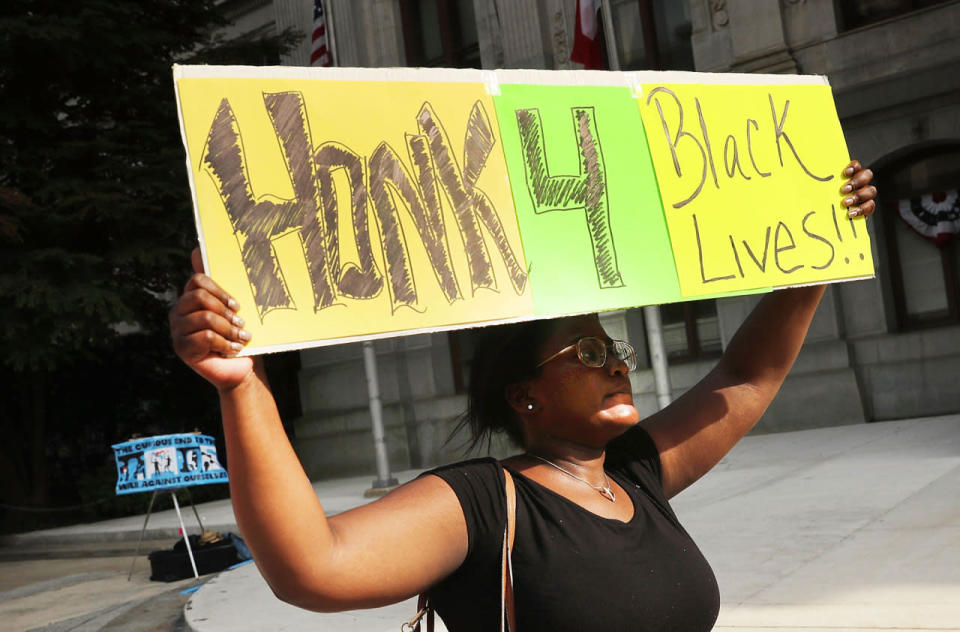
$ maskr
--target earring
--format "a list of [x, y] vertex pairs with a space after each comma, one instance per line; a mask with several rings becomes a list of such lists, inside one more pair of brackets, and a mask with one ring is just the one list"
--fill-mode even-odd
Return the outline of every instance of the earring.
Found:
[[532, 411], [534, 409], [534, 405], [532, 402], [527, 404], [527, 409], [528, 411]]

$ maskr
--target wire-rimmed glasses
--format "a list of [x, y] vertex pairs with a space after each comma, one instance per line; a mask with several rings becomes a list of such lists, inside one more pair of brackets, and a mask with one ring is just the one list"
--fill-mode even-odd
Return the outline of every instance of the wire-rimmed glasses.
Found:
[[622, 340], [612, 340], [608, 341], [592, 336], [587, 336], [579, 339], [574, 343], [562, 349], [539, 363], [538, 368], [572, 349], [576, 349], [578, 359], [584, 365], [591, 368], [601, 368], [605, 366], [607, 359], [607, 352], [609, 348], [615, 357], [625, 363], [629, 371], [635, 371], [637, 367], [637, 359], [636, 352], [632, 345]]

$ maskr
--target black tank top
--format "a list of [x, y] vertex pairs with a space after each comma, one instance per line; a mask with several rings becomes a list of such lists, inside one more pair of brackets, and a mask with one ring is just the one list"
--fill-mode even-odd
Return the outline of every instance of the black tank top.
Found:
[[[605, 463], [606, 473], [623, 487], [634, 502], [634, 515], [628, 523], [601, 517], [511, 469], [517, 493], [516, 533], [512, 559], [518, 632], [602, 631], [607, 632], [694, 632], [711, 630], [719, 610], [719, 593], [714, 575], [702, 554], [679, 523], [662, 492], [660, 456], [650, 436], [638, 425], [608, 445]], [[506, 515], [503, 473], [495, 458], [481, 458], [439, 468], [426, 473], [438, 476], [451, 486], [461, 502], [468, 531], [468, 553], [461, 567], [430, 590], [431, 601], [450, 632], [494, 632], [499, 629], [501, 550]]]

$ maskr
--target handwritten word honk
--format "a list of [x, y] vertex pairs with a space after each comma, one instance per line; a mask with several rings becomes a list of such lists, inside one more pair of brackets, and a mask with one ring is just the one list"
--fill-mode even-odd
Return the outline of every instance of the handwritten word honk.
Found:
[[[294, 194], [289, 200], [272, 195], [254, 196], [243, 146], [241, 128], [228, 99], [222, 99], [209, 129], [202, 164], [215, 183], [235, 233], [240, 237], [241, 255], [261, 320], [274, 308], [295, 308], [271, 241], [298, 230], [312, 286], [315, 312], [334, 305], [342, 298], [374, 299], [387, 287], [393, 312], [404, 306], [416, 309], [419, 293], [409, 251], [410, 241], [417, 238], [426, 252], [436, 282], [449, 303], [465, 298], [453, 262], [441, 205], [441, 194], [450, 204], [468, 264], [471, 296], [480, 288], [498, 288], [490, 253], [481, 231], [485, 229], [504, 264], [514, 291], [523, 294], [528, 277], [508, 238], [492, 201], [476, 184], [497, 139], [483, 104], [478, 100], [471, 109], [466, 126], [462, 160], [457, 161], [446, 131], [430, 102], [424, 102], [415, 118], [418, 133], [406, 134], [408, 165], [387, 141], [380, 142], [366, 159], [349, 146], [331, 140], [314, 146], [303, 97], [299, 91], [263, 93], [263, 100], [277, 139]], [[341, 264], [338, 222], [350, 222], [359, 260]], [[341, 169], [346, 175], [350, 191], [339, 191], [332, 175]], [[402, 231], [401, 213], [408, 214], [416, 229], [415, 238]], [[381, 250], [386, 269], [381, 271], [374, 256], [374, 246]], [[377, 227], [372, 231], [368, 209], [371, 205]]]

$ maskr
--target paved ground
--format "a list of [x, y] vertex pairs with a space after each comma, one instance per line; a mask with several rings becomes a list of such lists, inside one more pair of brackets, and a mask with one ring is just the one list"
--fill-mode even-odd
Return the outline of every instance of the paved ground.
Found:
[[[746, 438], [710, 475], [673, 500], [675, 509], [714, 567], [721, 587], [722, 607], [716, 630], [746, 632], [924, 630], [960, 630], [960, 414], [945, 417], [851, 426]], [[330, 615], [312, 614], [278, 602], [250, 563], [212, 578], [190, 597], [181, 620], [169, 620], [169, 610], [184, 598], [181, 586], [145, 582], [145, 561], [139, 581], [130, 587], [96, 574], [106, 572], [92, 560], [89, 567], [77, 575], [37, 584], [28, 578], [44, 574], [29, 562], [0, 562], [0, 579], [15, 573], [22, 585], [11, 591], [0, 581], [0, 628], [58, 630], [177, 630], [186, 627], [197, 632], [272, 630], [318, 630], [395, 631], [415, 608], [410, 602], [385, 609]], [[70, 547], [78, 544], [128, 541], [139, 532], [143, 517], [21, 535], [13, 546]], [[332, 513], [366, 502], [361, 496], [371, 479], [363, 477], [316, 484], [317, 493]], [[201, 519], [220, 530], [235, 530], [228, 501], [201, 505]], [[151, 538], [175, 535], [177, 526], [171, 511], [151, 519]], [[131, 628], [149, 608], [166, 614], [156, 628]], [[46, 608], [45, 628], [28, 617]], [[403, 481], [416, 474], [408, 471], [397, 476]], [[73, 624], [83, 616], [90, 618], [81, 627]], [[188, 511], [188, 528], [196, 522]]]
[[[194, 590], [214, 578], [211, 574], [194, 580], [167, 583], [151, 582], [147, 552], [171, 547], [178, 538], [179, 522], [173, 508], [151, 514], [139, 557], [133, 559], [145, 516], [138, 516], [0, 537], [0, 632], [187, 632], [185, 609]], [[338, 513], [371, 500], [363, 497], [363, 492], [371, 486], [372, 475], [317, 483], [315, 489], [331, 513]], [[200, 504], [197, 510], [205, 528], [221, 532], [238, 532], [229, 500]], [[197, 519], [188, 507], [182, 507], [184, 521], [189, 533], [199, 533]], [[395, 475], [402, 483], [412, 479], [418, 472], [402, 472]], [[126, 580], [133, 562], [134, 570], [131, 580]], [[144, 510], [150, 497], [144, 494]], [[170, 500], [164, 500], [163, 506], [171, 506]], [[271, 602], [278, 603], [270, 593]]]
[[190, 597], [182, 592], [196, 584], [190, 579], [168, 584], [149, 581], [149, 569], [141, 562], [128, 583], [127, 578], [130, 566], [130, 557], [101, 557], [8, 561], [0, 562], [0, 629], [5, 631], [60, 632], [72, 631], [81, 632], [158, 632], [187, 631], [183, 610]]
[[746, 439], [709, 477], [677, 498], [676, 508], [718, 573], [723, 605], [717, 629], [748, 630], [840, 629], [845, 630], [960, 630], [960, 415], [942, 418], [845, 427]]

